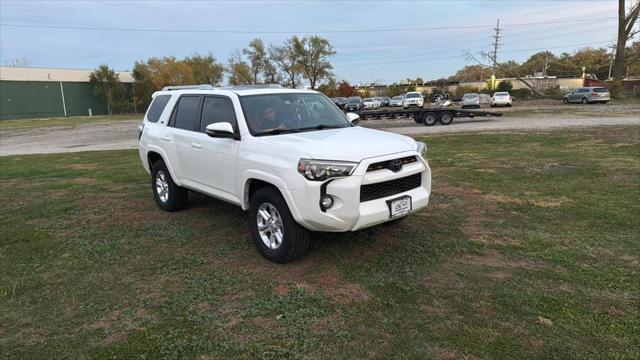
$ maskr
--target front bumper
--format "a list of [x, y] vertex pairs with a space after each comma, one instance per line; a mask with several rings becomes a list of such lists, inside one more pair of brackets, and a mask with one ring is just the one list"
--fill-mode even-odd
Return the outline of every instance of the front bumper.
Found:
[[[296, 221], [309, 230], [335, 232], [354, 231], [386, 222], [391, 220], [387, 201], [406, 195], [410, 196], [412, 201], [412, 213], [427, 207], [431, 191], [431, 172], [427, 162], [412, 152], [405, 152], [363, 160], [356, 168], [351, 176], [333, 179], [323, 182], [316, 182], [308, 181], [305, 188], [290, 191], [293, 208], [292, 212]], [[410, 176], [420, 173], [421, 181], [420, 186], [413, 189], [388, 196], [364, 202], [360, 202], [360, 187], [364, 185], [385, 182]], [[396, 172], [386, 169], [367, 172], [369, 165], [373, 163], [414, 155], [418, 158], [417, 162], [405, 164], [401, 170]], [[319, 204], [323, 183], [326, 194], [332, 196], [334, 200], [333, 206], [325, 211], [321, 210]]]

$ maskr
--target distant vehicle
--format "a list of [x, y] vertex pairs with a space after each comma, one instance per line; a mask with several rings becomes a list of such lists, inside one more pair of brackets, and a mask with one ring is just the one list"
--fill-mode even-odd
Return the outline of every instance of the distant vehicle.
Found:
[[473, 107], [480, 108], [480, 98], [479, 94], [475, 93], [465, 93], [461, 101], [461, 108]]
[[385, 97], [381, 97], [383, 101], [382, 104], [383, 107], [391, 106], [390, 105], [391, 98], [386, 96]]
[[512, 99], [511, 95], [507, 92], [495, 92], [491, 100], [491, 107], [502, 106], [506, 106], [511, 107], [512, 105]]
[[389, 106], [394, 107], [402, 107], [403, 105], [404, 95], [397, 95], [399, 96], [394, 96], [390, 101]]
[[424, 99], [421, 93], [419, 92], [407, 92], [403, 101], [403, 108], [408, 109], [406, 108], [413, 107], [418, 107], [422, 108], [424, 104]]
[[578, 88], [572, 92], [564, 96], [563, 101], [565, 103], [581, 103], [585, 104], [590, 103], [599, 103], [597, 102], [605, 103], [610, 101], [610, 94], [607, 88], [601, 87], [581, 87], [583, 88]]
[[364, 110], [364, 104], [362, 98], [358, 96], [354, 97], [347, 98], [344, 109], [347, 112], [356, 112]]
[[347, 98], [343, 97], [334, 97], [336, 98], [332, 98], [332, 100], [340, 109], [344, 109], [345, 103], [346, 105]]
[[373, 98], [377, 103], [377, 107], [381, 107], [384, 106], [384, 98], [382, 97], [375, 97]]
[[365, 110], [370, 109], [374, 109], [378, 107], [379, 107], [379, 102], [373, 98], [365, 98], [363, 101]]

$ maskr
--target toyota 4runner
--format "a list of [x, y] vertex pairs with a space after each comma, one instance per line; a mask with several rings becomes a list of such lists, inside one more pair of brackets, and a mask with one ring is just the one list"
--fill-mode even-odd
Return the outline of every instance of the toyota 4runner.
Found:
[[139, 152], [144, 168], [150, 173], [153, 195], [158, 206], [165, 211], [174, 211], [185, 207], [189, 191], [199, 192], [237, 205], [249, 212], [250, 233], [259, 251], [266, 259], [276, 262], [287, 262], [303, 256], [309, 247], [311, 231], [338, 232], [353, 231], [402, 218], [427, 206], [431, 189], [431, 174], [426, 158], [427, 146], [409, 137], [356, 126], [358, 114], [342, 112], [325, 96], [315, 91], [285, 89], [271, 86], [218, 88], [203, 86], [167, 87], [153, 94], [153, 100], [139, 129]]

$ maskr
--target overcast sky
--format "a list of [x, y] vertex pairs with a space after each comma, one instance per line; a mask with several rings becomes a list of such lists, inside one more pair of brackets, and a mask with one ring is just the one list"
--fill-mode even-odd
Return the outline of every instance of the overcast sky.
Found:
[[[26, 58], [31, 66], [93, 69], [104, 62], [117, 70], [129, 70], [136, 60], [173, 55], [179, 58], [195, 53], [206, 54], [210, 52], [223, 63], [232, 51], [246, 47], [251, 38], [260, 37], [267, 43], [279, 44], [293, 35], [317, 34], [330, 40], [338, 54], [332, 60], [337, 78], [355, 82], [392, 82], [407, 78], [434, 79], [454, 74], [456, 70], [470, 63], [463, 56], [465, 50], [475, 51], [492, 49], [493, 28], [498, 18], [503, 28], [499, 61], [511, 59], [522, 61], [538, 50], [547, 49], [557, 53], [574, 51], [586, 45], [608, 46], [616, 37], [617, 0], [545, 1], [319, 1], [91, 1], [58, 1], [0, 0], [0, 59], [2, 64], [13, 58]], [[25, 25], [37, 27], [18, 27], [14, 25]]]

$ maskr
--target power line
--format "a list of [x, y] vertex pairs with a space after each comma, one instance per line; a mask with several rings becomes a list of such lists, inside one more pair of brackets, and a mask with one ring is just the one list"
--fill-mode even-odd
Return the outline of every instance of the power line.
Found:
[[493, 75], [495, 75], [495, 70], [497, 63], [497, 57], [498, 49], [502, 43], [500, 41], [501, 39], [500, 31], [501, 33], [499, 18], [494, 29], [495, 32], [493, 36], [494, 41], [492, 45], [493, 45], [494, 48], [493, 53], [493, 60], [494, 70]]
[[[411, 31], [440, 30], [473, 29], [491, 28], [491, 25], [469, 25], [449, 26], [427, 27], [371, 29], [331, 30], [295, 31], [246, 30], [193, 29], [142, 28], [116, 27], [73, 26], [44, 25], [33, 24], [0, 23], [2, 27], [30, 28], [45, 29], [68, 30], [97, 31], [143, 32], [182, 33], [210, 33], [233, 34], [313, 34], [362, 33], [396, 32]], [[585, 18], [573, 20], [550, 21], [538, 22], [520, 23], [504, 24], [503, 27], [542, 25], [549, 24], [589, 22], [599, 20], [617, 19], [615, 17], [605, 17], [601, 18]]]

